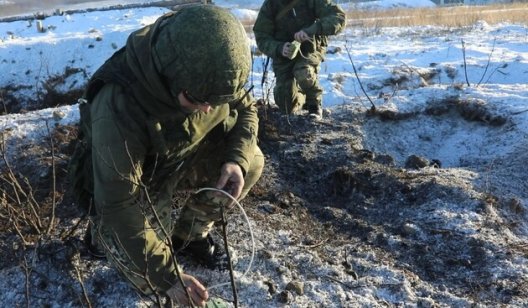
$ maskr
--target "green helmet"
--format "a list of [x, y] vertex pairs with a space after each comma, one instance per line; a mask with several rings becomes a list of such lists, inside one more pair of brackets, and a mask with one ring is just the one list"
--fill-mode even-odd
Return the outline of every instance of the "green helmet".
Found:
[[241, 98], [244, 94], [243, 87], [247, 81], [251, 66], [251, 57], [248, 38], [242, 25], [235, 16], [226, 10], [212, 5], [198, 5], [183, 8], [160, 24], [158, 34], [153, 45], [153, 54], [157, 69], [164, 78], [173, 96], [185, 90], [196, 99], [214, 105], [225, 103]]

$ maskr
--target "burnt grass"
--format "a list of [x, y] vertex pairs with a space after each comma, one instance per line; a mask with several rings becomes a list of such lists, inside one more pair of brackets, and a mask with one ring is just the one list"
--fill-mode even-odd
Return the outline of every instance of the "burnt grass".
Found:
[[[273, 108], [261, 108], [260, 146], [267, 157], [266, 170], [253, 195], [260, 199], [267, 199], [278, 205], [277, 209], [289, 217], [301, 217], [294, 223], [288, 222], [290, 228], [300, 234], [305, 234], [309, 244], [316, 239], [328, 238], [335, 246], [344, 241], [358, 243], [358, 250], [376, 251], [381, 263], [388, 263], [435, 286], [462, 297], [471, 298], [477, 302], [493, 304], [506, 304], [514, 297], [524, 297], [528, 295], [528, 282], [520, 274], [503, 280], [498, 284], [491, 279], [494, 274], [489, 265], [494, 259], [508, 259], [511, 252], [493, 243], [458, 232], [420, 222], [417, 213], [428, 211], [431, 200], [474, 200], [473, 211], [483, 214], [490, 205], [500, 207], [511, 201], [487, 194], [476, 197], [461, 189], [439, 181], [437, 176], [412, 172], [414, 167], [410, 169], [395, 166], [392, 156], [363, 149], [358, 138], [360, 134], [352, 124], [376, 117], [386, 121], [385, 115], [374, 110], [363, 114], [342, 113], [331, 116], [330, 120], [314, 123], [303, 117], [283, 117]], [[495, 127], [502, 119], [492, 121], [478, 108], [477, 116], [468, 116], [470, 103], [456, 101], [462, 111], [450, 116], [457, 116], [466, 121], [481, 121]], [[346, 266], [350, 265], [349, 260], [332, 260]], [[413, 223], [422, 226], [420, 233], [413, 228]], [[398, 237], [399, 243], [391, 243], [390, 237]], [[355, 268], [356, 274], [361, 277], [361, 268]], [[349, 251], [349, 256], [353, 257], [355, 251]]]
[[[310, 245], [323, 256], [325, 245], [338, 247], [344, 243], [356, 243], [356, 248], [346, 252], [346, 259], [335, 260], [333, 256], [325, 256], [327, 263], [342, 265], [358, 278], [369, 271], [353, 261], [357, 251], [373, 251], [380, 262], [401, 270], [418, 289], [421, 281], [459, 296], [490, 305], [508, 304], [513, 298], [528, 297], [527, 277], [512, 274], [497, 281], [489, 264], [509, 259], [514, 255], [526, 255], [527, 251], [514, 251], [514, 247], [507, 247], [421, 220], [430, 210], [434, 200], [452, 201], [470, 199], [473, 212], [484, 213], [489, 206], [506, 207], [510, 201], [489, 194], [471, 195], [459, 187], [448, 185], [434, 173], [417, 173], [408, 168], [397, 166], [389, 155], [364, 149], [361, 145], [361, 135], [356, 125], [380, 114], [336, 112], [318, 123], [301, 116], [284, 117], [275, 109], [267, 106], [259, 106], [260, 127], [259, 144], [266, 157], [266, 165], [262, 177], [243, 202], [249, 216], [259, 224], [268, 224], [271, 229], [287, 229], [298, 235], [301, 244]], [[56, 126], [51, 135], [55, 160], [51, 158], [50, 141], [43, 140], [19, 149], [20, 155], [11, 161], [12, 171], [2, 164], [2, 194], [7, 197], [0, 211], [0, 270], [24, 263], [28, 254], [36, 253], [41, 260], [64, 270], [66, 277], [60, 278], [39, 274], [32, 284], [45, 291], [51, 284], [64, 286], [64, 297], [78, 304], [82, 302], [69, 284], [78, 284], [72, 263], [76, 255], [87, 256], [86, 249], [82, 241], [86, 220], [80, 219], [84, 215], [74, 204], [67, 177], [67, 164], [75, 143], [78, 128], [74, 126]], [[32, 197], [39, 204], [35, 214], [40, 217], [42, 228], [34, 228], [35, 212], [27, 206]], [[11, 171], [22, 184], [21, 190], [32, 193], [23, 197], [8, 178]], [[50, 233], [45, 232], [54, 211], [56, 217]], [[267, 219], [270, 214], [279, 215], [281, 219]], [[419, 233], [413, 225], [420, 226]], [[390, 238], [399, 238], [396, 243]]]

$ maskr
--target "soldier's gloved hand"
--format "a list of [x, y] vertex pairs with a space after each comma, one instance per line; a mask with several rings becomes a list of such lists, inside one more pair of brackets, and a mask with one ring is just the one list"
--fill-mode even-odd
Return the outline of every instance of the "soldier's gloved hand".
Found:
[[[236, 163], [230, 162], [226, 162], [221, 168], [221, 174], [216, 184], [216, 189], [221, 189], [227, 192], [237, 200], [240, 196], [245, 183], [242, 170], [240, 166]], [[229, 205], [232, 206], [232, 204]]]
[[289, 42], [285, 42], [282, 48], [282, 56], [286, 57], [287, 58], [291, 58], [291, 57], [293, 50], [291, 47], [291, 43]]
[[301, 42], [301, 43], [305, 41], [310, 40], [310, 36], [305, 32], [302, 29], [294, 34], [294, 39], [299, 42]]
[[[182, 273], [181, 276], [184, 283], [193, 303], [192, 307], [196, 306], [201, 307], [205, 306], [206, 302], [209, 297], [207, 290], [197, 279], [192, 276]], [[166, 292], [167, 296], [171, 299], [173, 303], [177, 303], [179, 305], [190, 306], [191, 303], [188, 303], [188, 298], [186, 292], [182, 288], [182, 284], [178, 281], [168, 290]]]

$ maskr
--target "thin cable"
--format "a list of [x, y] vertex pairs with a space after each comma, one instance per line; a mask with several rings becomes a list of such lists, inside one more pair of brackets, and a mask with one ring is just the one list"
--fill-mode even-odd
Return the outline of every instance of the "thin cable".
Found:
[[[255, 242], [252, 228], [248, 217], [245, 211], [238, 201], [229, 193], [219, 189], [206, 187], [200, 189], [195, 192], [197, 194], [203, 191], [210, 191], [221, 192], [232, 200], [238, 207], [242, 213], [245, 220], [248, 226], [249, 231], [251, 239], [252, 247], [251, 256], [250, 261], [248, 267], [244, 273], [238, 278], [239, 280], [246, 276], [249, 272], [251, 268], [254, 259], [255, 251]], [[209, 290], [230, 284], [230, 282], [226, 282], [207, 287], [208, 291]]]

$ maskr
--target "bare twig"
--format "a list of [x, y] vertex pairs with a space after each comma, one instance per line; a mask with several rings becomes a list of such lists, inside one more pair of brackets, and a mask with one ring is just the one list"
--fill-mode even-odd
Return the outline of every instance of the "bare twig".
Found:
[[[3, 191], [7, 198], [17, 205], [17, 208], [10, 207], [11, 211], [17, 218], [13, 220], [15, 224], [14, 226], [18, 233], [22, 236], [19, 224], [17, 226], [18, 217], [21, 217], [24, 224], [34, 229], [37, 234], [41, 234], [43, 228], [39, 213], [40, 211], [40, 207], [33, 194], [33, 190], [28, 178], [24, 177], [22, 179], [25, 186], [23, 186], [10, 163], [7, 154], [5, 138], [4, 134], [1, 134], [0, 153], [2, 161], [3, 160], [6, 172], [5, 175], [0, 175], [0, 181], [2, 181], [11, 188], [11, 192], [4, 190]], [[22, 239], [26, 244], [26, 240], [22, 237]]]
[[221, 206], [220, 209], [221, 214], [222, 218], [222, 229], [227, 259], [229, 271], [230, 273], [231, 284], [233, 295], [233, 299], [235, 308], [238, 308], [238, 297], [235, 280], [232, 261], [231, 258], [228, 245], [227, 230], [226, 231], [227, 223], [223, 206]]
[[53, 227], [55, 219], [56, 199], [56, 177], [55, 154], [55, 148], [52, 134], [51, 134], [48, 121], [46, 121], [46, 127], [47, 129], [50, 142], [51, 152], [51, 157], [52, 179], [52, 186], [51, 190], [52, 196], [52, 210], [50, 219], [47, 230], [47, 234], [49, 235]]
[[[120, 239], [118, 235], [114, 232], [114, 237], [115, 243], [119, 248], [124, 255], [118, 256], [108, 244], [102, 236], [98, 232], [99, 240], [99, 244], [103, 246], [103, 249], [111, 253], [111, 257], [115, 265], [120, 271], [128, 273], [125, 275], [127, 276], [129, 275], [141, 278], [145, 281], [155, 297], [159, 307], [162, 307], [160, 294], [151, 282], [148, 276], [148, 265], [146, 268], [144, 273], [139, 273], [131, 268], [130, 268], [129, 264], [123, 263], [121, 259], [125, 257], [131, 262], [132, 258], [128, 253]], [[148, 257], [145, 253], [145, 263], [149, 262], [148, 261]]]
[[29, 292], [30, 286], [30, 280], [31, 270], [30, 265], [29, 267], [25, 254], [24, 256], [24, 260], [22, 266], [24, 270], [25, 278], [25, 290], [26, 306], [29, 308], [31, 307], [30, 302], [30, 290]]
[[496, 42], [496, 37], [493, 42], [493, 46], [491, 51], [488, 57], [487, 63], [484, 71], [482, 75], [480, 80], [479, 81], [476, 86], [477, 88], [480, 85], [483, 80], [488, 69], [490, 64], [492, 55], [494, 51]]
[[419, 71], [412, 67], [408, 65], [405, 61], [401, 60], [399, 60], [400, 62], [412, 72], [416, 73], [418, 76], [424, 79], [426, 78], [419, 72]]
[[[115, 165], [115, 160], [108, 166], [113, 166], [114, 170], [121, 178], [125, 180], [130, 181], [134, 184], [140, 187], [144, 197], [143, 200], [145, 200], [155, 219], [159, 226], [161, 231], [168, 243], [168, 247], [171, 253], [171, 260], [175, 269], [178, 279], [185, 293], [190, 304], [192, 305], [193, 302], [189, 292], [183, 280], [182, 274], [178, 265], [176, 258], [176, 254], [173, 247], [172, 243], [171, 236], [164, 226], [158, 214], [150, 197], [148, 188], [146, 184], [141, 181], [141, 174], [136, 174], [135, 178], [139, 179], [139, 182], [136, 183], [132, 182], [130, 178], [125, 176], [120, 173], [118, 169]], [[133, 166], [136, 164], [133, 159], [128, 147], [128, 145], [125, 140], [124, 144], [129, 160]], [[183, 164], [182, 162], [175, 168], [174, 172], [177, 172]], [[135, 172], [139, 172], [140, 168], [131, 168]], [[149, 277], [145, 277], [149, 283], [148, 278]], [[103, 160], [105, 159], [101, 157]], [[109, 163], [105, 161], [107, 164]]]
[[486, 80], [486, 83], [488, 83], [491, 78], [495, 73], [496, 72], [498, 72], [504, 75], [508, 75], [507, 74], [501, 71], [500, 68], [504, 68], [508, 65], [506, 64], [502, 64], [504, 65], [498, 66], [491, 72]]
[[299, 247], [311, 249], [316, 248], [325, 244], [329, 239], [330, 238], [327, 238], [320, 241], [321, 242], [311, 245], [298, 245]]
[[351, 55], [351, 51], [349, 49], [348, 44], [345, 43], [345, 48], [347, 52], [348, 57], [353, 69], [356, 79], [357, 79], [361, 89], [364, 94], [367, 98], [371, 104], [371, 111], [376, 111], [376, 107], [374, 103], [366, 91], [360, 79], [355, 65]]
[[82, 278], [81, 273], [76, 265], [74, 264], [73, 266], [75, 270], [77, 277], [78, 280], [81, 286], [82, 292], [83, 292], [83, 296], [89, 308], [93, 307], [92, 306], [86, 289]]
[[464, 68], [465, 78], [466, 82], [468, 87], [470, 87], [470, 84], [468, 79], [467, 68], [466, 54], [466, 50], [465, 43], [463, 39], [461, 39], [462, 48]]
[[63, 241], [69, 238], [78, 230], [80, 225], [87, 219], [87, 215], [83, 215], [78, 221], [77, 223], [70, 228], [69, 228], [62, 230], [59, 236]]

